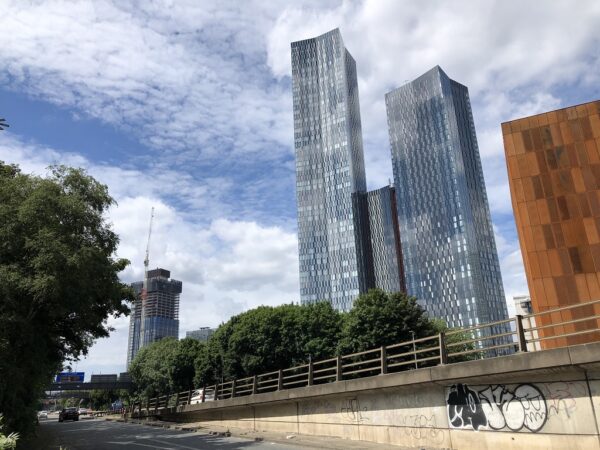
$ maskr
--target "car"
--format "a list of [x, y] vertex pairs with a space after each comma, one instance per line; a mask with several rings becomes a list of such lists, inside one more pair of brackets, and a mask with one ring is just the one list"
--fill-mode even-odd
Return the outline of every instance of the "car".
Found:
[[48, 419], [48, 412], [46, 411], [39, 411], [37, 415], [38, 419]]
[[80, 416], [84, 416], [88, 415], [89, 412], [88, 409], [84, 408], [79, 408], [78, 412]]
[[[200, 389], [193, 391], [190, 401], [190, 404], [197, 404], [202, 403], [203, 399], [202, 401], [203, 393], [204, 389]], [[204, 394], [204, 401], [213, 401], [214, 399], [214, 392], [210, 391], [206, 390], [208, 391]]]
[[70, 407], [64, 409], [60, 411], [59, 416], [59, 422], [63, 422], [65, 420], [69, 420], [78, 421], [79, 419], [79, 413], [77, 409], [78, 408]]

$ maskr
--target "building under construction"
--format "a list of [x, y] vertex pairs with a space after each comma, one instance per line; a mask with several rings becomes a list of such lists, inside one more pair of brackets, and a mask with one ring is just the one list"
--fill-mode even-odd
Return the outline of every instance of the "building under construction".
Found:
[[131, 285], [137, 295], [131, 309], [127, 361], [127, 368], [135, 357], [138, 351], [145, 346], [166, 337], [173, 337], [178, 338], [179, 328], [179, 302], [182, 289], [182, 282], [170, 278], [170, 271], [160, 268], [146, 271], [146, 288], [144, 288], [144, 281], [135, 282]]

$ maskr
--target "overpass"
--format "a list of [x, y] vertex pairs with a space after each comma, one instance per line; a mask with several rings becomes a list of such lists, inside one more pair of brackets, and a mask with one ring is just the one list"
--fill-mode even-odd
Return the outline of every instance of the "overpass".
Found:
[[64, 382], [60, 383], [52, 382], [46, 389], [46, 391], [54, 392], [73, 391], [109, 390], [128, 389], [132, 388], [132, 383], [129, 381], [113, 381], [111, 382]]
[[[557, 321], [557, 331], [551, 335], [546, 324], [541, 338], [531, 326], [525, 328], [522, 317], [513, 318], [515, 342], [498, 340], [507, 334], [486, 334], [483, 327], [497, 327], [498, 323], [481, 325], [467, 330], [472, 337], [458, 342], [443, 334], [316, 362], [238, 380], [232, 380], [214, 386], [209, 390], [217, 400], [190, 404], [190, 392], [156, 398], [135, 406], [129, 415], [135, 417], [153, 417], [182, 422], [196, 422], [256, 430], [330, 436], [418, 448], [470, 450], [500, 448], [504, 450], [531, 449], [600, 449], [600, 342], [595, 342], [530, 352], [534, 343], [543, 340], [564, 340], [571, 336], [600, 338], [596, 301], [587, 317]], [[486, 348], [516, 350], [512, 355], [491, 357]], [[587, 321], [587, 330], [569, 328], [573, 319], [578, 325]], [[459, 362], [465, 355], [475, 355], [476, 360]]]

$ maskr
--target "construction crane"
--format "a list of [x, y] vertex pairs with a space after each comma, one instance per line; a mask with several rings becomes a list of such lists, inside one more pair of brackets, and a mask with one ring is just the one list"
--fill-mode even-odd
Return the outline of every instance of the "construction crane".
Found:
[[149, 247], [151, 239], [152, 227], [154, 215], [154, 207], [152, 207], [149, 228], [147, 243], [144, 262], [145, 274], [146, 276], [147, 274], [149, 263]]
[[141, 294], [141, 314], [140, 333], [141, 339], [140, 346], [142, 346], [145, 340], [145, 324], [146, 308], [146, 304], [148, 285], [149, 252], [150, 241], [151, 239], [152, 227], [154, 215], [154, 207], [152, 207], [149, 227], [147, 243], [144, 262], [144, 276], [142, 289]]

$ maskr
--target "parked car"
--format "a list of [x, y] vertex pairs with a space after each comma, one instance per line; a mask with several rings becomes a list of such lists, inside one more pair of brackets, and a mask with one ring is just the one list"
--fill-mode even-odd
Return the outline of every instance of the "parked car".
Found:
[[65, 420], [69, 420], [78, 421], [79, 419], [79, 413], [76, 407], [70, 407], [60, 411], [59, 416], [59, 422], [63, 422]]
[[[204, 389], [200, 389], [193, 391], [190, 402], [190, 404], [197, 404], [202, 403], [202, 398]], [[204, 396], [204, 401], [213, 401], [214, 399], [214, 393], [212, 390], [210, 391], [207, 390]]]
[[79, 408], [78, 413], [81, 417], [82, 416], [88, 415], [88, 409], [84, 408]]
[[48, 412], [46, 411], [39, 411], [37, 416], [39, 420], [40, 419], [48, 419]]

